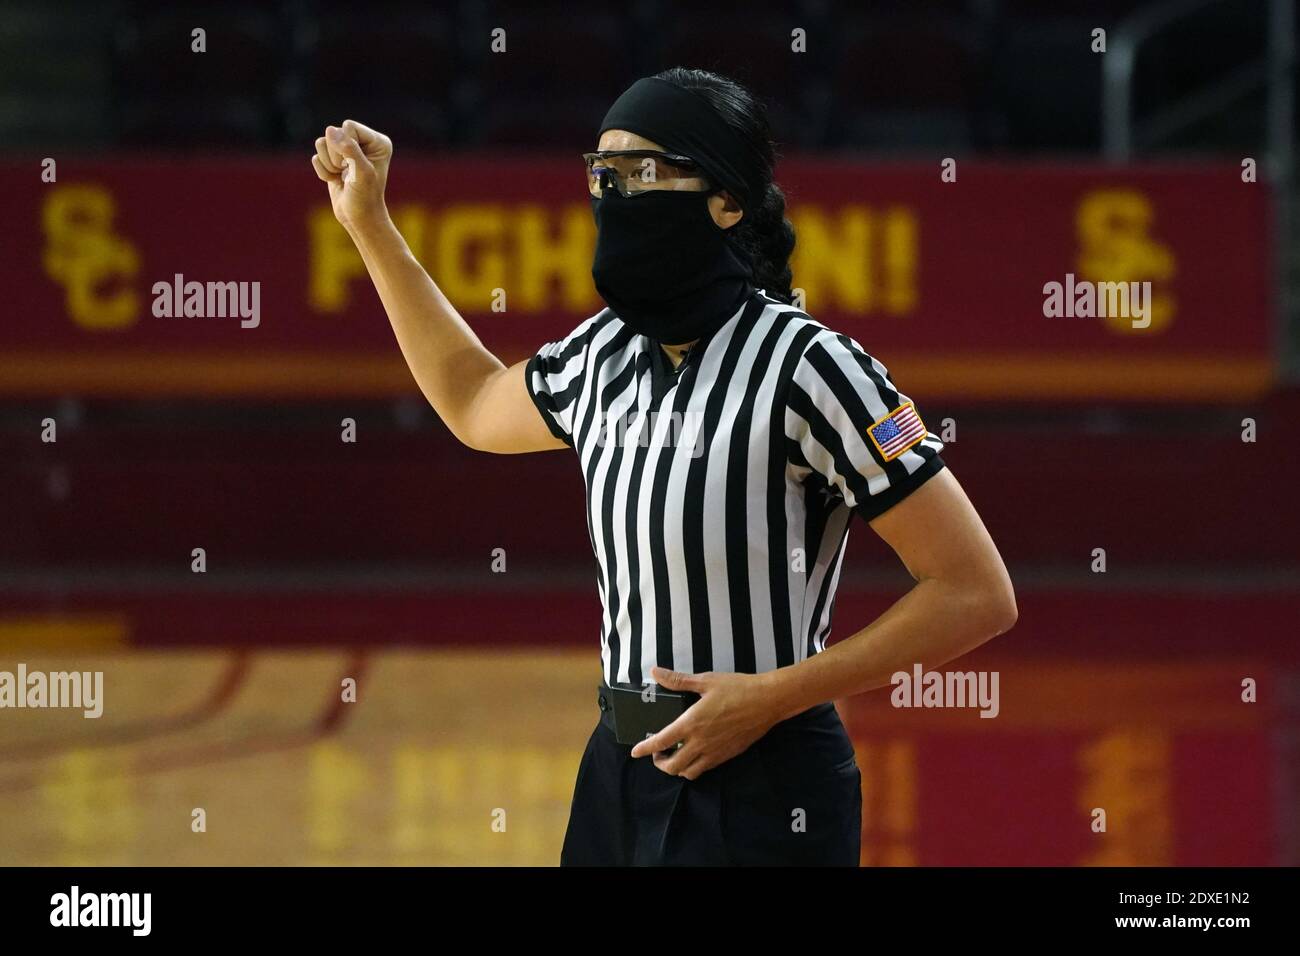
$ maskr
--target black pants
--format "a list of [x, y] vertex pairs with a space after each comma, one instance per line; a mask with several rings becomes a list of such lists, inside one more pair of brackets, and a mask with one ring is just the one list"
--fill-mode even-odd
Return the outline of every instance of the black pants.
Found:
[[851, 742], [833, 705], [826, 702], [776, 725], [746, 751], [691, 781], [659, 771], [650, 757], [631, 758], [629, 745], [619, 745], [612, 730], [600, 722], [591, 736], [580, 763], [560, 865], [858, 865], [860, 850], [861, 814], [861, 778]]

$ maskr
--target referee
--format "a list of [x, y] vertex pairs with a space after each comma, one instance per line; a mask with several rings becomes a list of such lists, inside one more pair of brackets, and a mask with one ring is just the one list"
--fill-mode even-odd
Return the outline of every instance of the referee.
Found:
[[[609, 109], [584, 168], [598, 233], [592, 279], [608, 307], [525, 361], [507, 368], [485, 348], [411, 254], [386, 211], [383, 194], [393, 146], [388, 138], [349, 119], [317, 140], [313, 165], [370, 272], [406, 360], [423, 392], [457, 438], [474, 449], [506, 454], [572, 447], [587, 489], [587, 518], [603, 608], [599, 718], [580, 763], [561, 860], [563, 865], [857, 865], [860, 846], [861, 780], [852, 745], [831, 701], [888, 684], [895, 672], [935, 668], [1011, 627], [1017, 615], [1011, 584], [995, 545], [940, 454], [941, 444], [883, 366], [857, 343], [792, 307], [790, 256], [796, 242], [774, 174], [774, 153], [765, 111], [743, 86], [709, 72], [675, 68], [635, 82]], [[836, 589], [854, 512], [895, 550], [916, 584], [877, 620], [827, 648]]]

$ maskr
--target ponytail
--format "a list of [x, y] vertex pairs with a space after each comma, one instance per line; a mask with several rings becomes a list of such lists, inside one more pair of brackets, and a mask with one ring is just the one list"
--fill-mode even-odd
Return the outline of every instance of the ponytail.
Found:
[[792, 303], [792, 272], [789, 261], [796, 242], [795, 229], [785, 214], [785, 195], [777, 184], [769, 183], [761, 201], [756, 208], [730, 230], [738, 246], [744, 251], [752, 266], [754, 284], [773, 298], [786, 303]]

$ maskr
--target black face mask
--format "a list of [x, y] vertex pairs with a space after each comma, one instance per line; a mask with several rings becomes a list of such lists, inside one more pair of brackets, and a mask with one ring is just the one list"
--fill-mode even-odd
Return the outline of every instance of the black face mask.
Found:
[[714, 332], [734, 314], [750, 291], [751, 269], [710, 216], [707, 193], [667, 190], [659, 190], [628, 198], [614, 189], [606, 189], [602, 198], [591, 200], [598, 232], [592, 272], [597, 290], [622, 321], [634, 331], [661, 343], [674, 345], [692, 342]]

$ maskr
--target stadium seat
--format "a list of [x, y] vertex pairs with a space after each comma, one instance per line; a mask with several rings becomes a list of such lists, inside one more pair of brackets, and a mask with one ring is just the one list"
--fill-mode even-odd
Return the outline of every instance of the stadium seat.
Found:
[[594, 147], [599, 123], [609, 105], [609, 99], [602, 97], [558, 97], [544, 96], [533, 98], [516, 96], [486, 104], [477, 120], [475, 143], [482, 146], [500, 145], [522, 148], [543, 148], [574, 151], [575, 182], [579, 182], [580, 153]]
[[[467, 136], [476, 145], [552, 146], [583, 150], [590, 148], [600, 120], [611, 101], [635, 78], [632, 65], [622, 53], [621, 34], [616, 19], [595, 12], [557, 28], [556, 19], [530, 13], [503, 15], [499, 20], [486, 20], [473, 49], [478, 82], [468, 99]], [[494, 53], [489, 48], [489, 32], [499, 27], [505, 31], [506, 53]]]
[[1025, 150], [1096, 151], [1100, 142], [1101, 56], [1090, 51], [1090, 34], [1094, 21], [1087, 19], [1051, 19], [1010, 23], [995, 34], [995, 44], [990, 59], [991, 95], [1006, 123], [1007, 147]]
[[[115, 34], [114, 67], [116, 83], [125, 95], [152, 95], [160, 92], [242, 96], [271, 98], [281, 79], [287, 45], [280, 21], [270, 12], [255, 6], [235, 6], [221, 11], [219, 16], [196, 8], [182, 6], [177, 8], [163, 7], [121, 22]], [[205, 29], [205, 52], [194, 52], [192, 30]]]
[[845, 22], [836, 48], [831, 93], [838, 106], [831, 119], [828, 144], [900, 152], [962, 151], [972, 140], [972, 113], [982, 93], [982, 75], [973, 37], [965, 34], [961, 23], [939, 18], [926, 20], [910, 17], [858, 17]]
[[68, 145], [95, 146], [111, 139], [111, 58], [110, 54], [111, 12], [105, 5], [72, 1], [57, 6], [30, 0], [16, 0], [6, 3], [0, 29], [0, 137], [10, 149], [37, 149]]
[[280, 126], [280, 119], [275, 109], [262, 100], [233, 97], [219, 99], [192, 95], [188, 96], [164, 96], [134, 98], [123, 104], [120, 113], [118, 139], [123, 146], [152, 150], [162, 145], [172, 149], [198, 149], [236, 152], [275, 142]]

